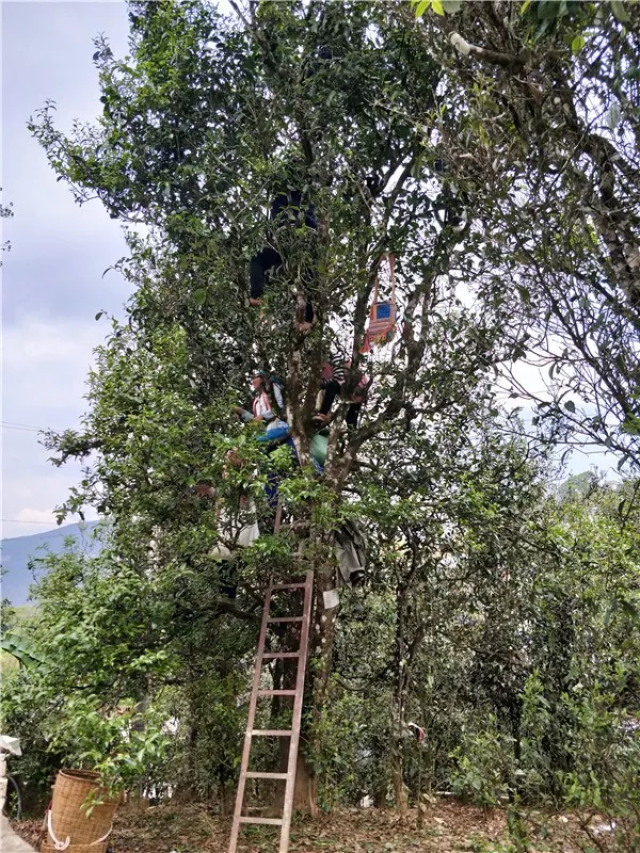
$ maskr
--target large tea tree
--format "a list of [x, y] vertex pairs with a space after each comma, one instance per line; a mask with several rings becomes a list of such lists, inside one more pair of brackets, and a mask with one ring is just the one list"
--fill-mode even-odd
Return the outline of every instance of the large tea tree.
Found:
[[[441, 98], [441, 72], [420, 32], [389, 19], [382, 4], [260, 2], [226, 17], [208, 3], [131, 3], [130, 56], [117, 60], [105, 39], [98, 40], [94, 57], [101, 79], [103, 114], [96, 126], [76, 126], [68, 136], [57, 129], [50, 105], [32, 125], [54, 169], [68, 182], [79, 204], [98, 196], [112, 217], [128, 224], [131, 256], [121, 267], [136, 285], [125, 325], [114, 322], [93, 377], [84, 432], [49, 436], [58, 460], [95, 453], [66, 510], [92, 503], [114, 518], [116, 542], [142, 565], [176, 581], [207, 563], [207, 553], [216, 540], [216, 512], [211, 502], [195, 500], [187, 488], [200, 476], [213, 480], [222, 501], [236, 488], [249, 488], [260, 505], [266, 465], [250, 430], [243, 429], [231, 409], [242, 399], [249, 371], [258, 366], [285, 379], [287, 416], [301, 463], [282, 486], [297, 523], [278, 536], [264, 536], [248, 551], [240, 584], [247, 596], [226, 609], [241, 617], [254, 607], [271, 568], [293, 571], [293, 554], [303, 555], [301, 567], [314, 567], [318, 614], [323, 614], [323, 592], [335, 587], [335, 566], [330, 543], [337, 518], [354, 509], [349, 485], [356, 470], [376, 465], [375, 446], [404, 430], [425, 434], [475, 397], [491, 367], [521, 353], [520, 325], [511, 319], [512, 306], [487, 286], [485, 302], [472, 299], [468, 285], [491, 281], [491, 262], [481, 250], [487, 227], [479, 218], [465, 222], [447, 177], [446, 146], [438, 128], [445, 106]], [[371, 397], [357, 431], [344, 429], [345, 401], [336, 409], [322, 480], [308, 466], [313, 414], [324, 358], [337, 349], [353, 360], [345, 390], [353, 390], [360, 369], [372, 376]], [[248, 305], [248, 267], [251, 256], [265, 244], [268, 205], [275, 187], [301, 190], [316, 206], [318, 233], [292, 228], [279, 232], [287, 259], [259, 310]], [[377, 275], [388, 252], [396, 255], [400, 320], [395, 340], [364, 361], [361, 351]], [[315, 622], [316, 657], [307, 688], [308, 743], [313, 753], [313, 726], [323, 706], [332, 663], [336, 609]], [[306, 287], [310, 288], [317, 321], [308, 335], [300, 331]], [[309, 766], [304, 768], [298, 806], [313, 806], [315, 795]], [[237, 448], [241, 467], [223, 470], [228, 449]]]

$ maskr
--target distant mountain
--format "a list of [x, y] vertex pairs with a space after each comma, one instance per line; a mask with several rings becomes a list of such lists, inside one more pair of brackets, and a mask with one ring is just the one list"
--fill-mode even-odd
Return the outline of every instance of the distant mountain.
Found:
[[2, 539], [0, 545], [2, 552], [2, 562], [3, 573], [0, 579], [2, 598], [6, 598], [15, 606], [23, 605], [28, 602], [29, 588], [34, 581], [33, 573], [28, 568], [30, 559], [42, 556], [46, 550], [57, 554], [62, 552], [65, 537], [73, 536], [85, 552], [98, 553], [101, 544], [93, 538], [92, 533], [100, 522], [95, 521], [83, 523], [66, 525], [42, 533], [26, 536]]

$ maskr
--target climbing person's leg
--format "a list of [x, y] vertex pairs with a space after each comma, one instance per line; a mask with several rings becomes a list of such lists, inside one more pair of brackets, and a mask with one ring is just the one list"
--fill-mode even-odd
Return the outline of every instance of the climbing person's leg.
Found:
[[280, 476], [274, 471], [267, 472], [267, 481], [264, 488], [266, 499], [266, 506], [262, 505], [259, 514], [259, 521], [261, 528], [269, 534], [273, 531], [274, 527], [277, 509], [279, 502], [279, 492]]
[[315, 420], [324, 421], [328, 420], [328, 417], [336, 397], [340, 392], [341, 385], [336, 379], [332, 379], [325, 384], [322, 402], [320, 409], [314, 419]]
[[289, 435], [284, 443], [289, 447], [292, 457], [297, 464], [299, 464], [299, 456], [292, 437]]
[[363, 403], [351, 403], [347, 412], [345, 420], [348, 427], [354, 429], [357, 427], [358, 420], [362, 407]]
[[311, 232], [311, 248], [309, 262], [301, 271], [301, 279], [304, 292], [305, 303], [301, 321], [297, 325], [300, 332], [306, 332], [310, 330], [314, 322], [315, 316], [311, 295], [311, 291], [315, 289], [317, 285], [318, 253], [317, 246], [317, 236], [314, 229], [307, 228], [306, 231]]
[[223, 597], [232, 600], [236, 600], [237, 591], [238, 569], [238, 559], [220, 560], [220, 590]]
[[282, 256], [272, 247], [266, 246], [252, 258], [250, 262], [250, 282], [251, 290], [249, 303], [254, 306], [260, 304], [264, 292], [268, 271], [282, 264]]
[[300, 332], [305, 332], [310, 330], [314, 321], [314, 312], [313, 305], [309, 296], [307, 294], [304, 313], [304, 318], [298, 327]]
[[[273, 529], [279, 502], [279, 485], [284, 475], [272, 469], [267, 471], [267, 481], [265, 485], [265, 493], [267, 500], [266, 512], [261, 519], [265, 524], [265, 529]], [[290, 427], [286, 426], [272, 429], [257, 437], [257, 441], [263, 445], [268, 454], [279, 446], [288, 446], [294, 459], [298, 463], [298, 457], [293, 440], [288, 434]]]
[[287, 436], [289, 432], [289, 427], [285, 423], [285, 425], [272, 428], [256, 437], [256, 441], [262, 444], [267, 444], [267, 450], [272, 449], [271, 444], [274, 447], [281, 443]]
[[305, 294], [298, 294], [296, 308], [296, 328], [301, 333], [307, 333], [312, 328], [315, 317], [313, 305], [310, 297], [308, 293]]

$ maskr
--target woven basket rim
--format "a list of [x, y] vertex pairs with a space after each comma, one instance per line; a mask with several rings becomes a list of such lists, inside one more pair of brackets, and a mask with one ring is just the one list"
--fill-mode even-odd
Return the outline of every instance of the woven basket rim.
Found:
[[69, 778], [78, 779], [85, 781], [98, 781], [101, 775], [96, 771], [77, 769], [64, 768], [60, 770], [58, 774]]

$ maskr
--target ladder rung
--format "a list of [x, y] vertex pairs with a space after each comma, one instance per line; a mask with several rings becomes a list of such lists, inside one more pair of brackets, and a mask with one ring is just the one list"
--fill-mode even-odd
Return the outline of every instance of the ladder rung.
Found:
[[285, 772], [273, 772], [255, 771], [251, 771], [246, 773], [246, 779], [262, 779], [285, 780], [289, 778], [289, 774]]
[[276, 689], [274, 690], [259, 690], [257, 693], [258, 696], [296, 696], [296, 690], [280, 690]]
[[272, 736], [276, 737], [280, 736], [284, 737], [292, 735], [292, 730], [271, 730], [255, 729], [251, 732], [253, 736]]
[[303, 618], [302, 616], [296, 616], [292, 617], [291, 616], [287, 617], [270, 617], [267, 622], [277, 623], [298, 622], [302, 622]]
[[281, 826], [283, 822], [281, 818], [265, 818], [246, 816], [241, 816], [238, 823], [245, 824], [257, 824], [266, 825]]
[[271, 591], [290, 589], [303, 589], [306, 587], [306, 583], [302, 582], [303, 583], [296, 583], [275, 585], [271, 587]]
[[264, 659], [273, 659], [292, 658], [296, 658], [300, 657], [300, 651], [295, 652], [284, 652], [264, 653], [262, 657], [264, 661]]

